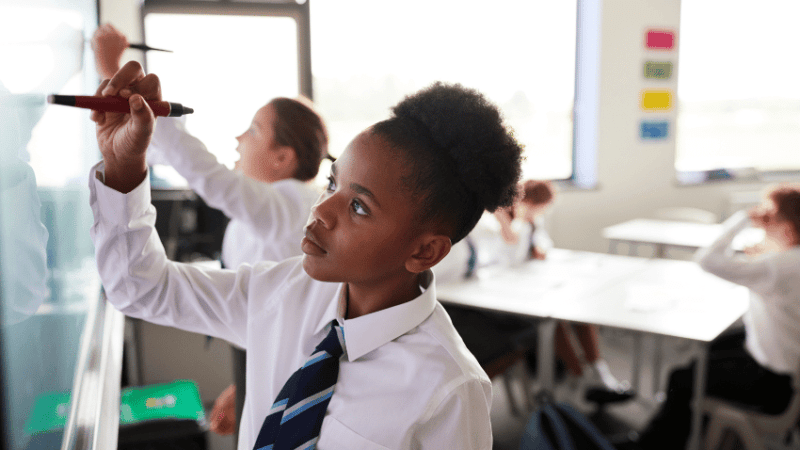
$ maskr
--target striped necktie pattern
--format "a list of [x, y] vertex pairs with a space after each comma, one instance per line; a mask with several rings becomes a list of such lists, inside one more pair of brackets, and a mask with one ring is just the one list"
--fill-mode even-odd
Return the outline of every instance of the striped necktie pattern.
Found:
[[279, 393], [262, 426], [253, 450], [292, 450], [297, 449], [310, 450], [315, 448], [323, 420], [338, 377], [340, 358], [344, 351], [344, 335], [342, 329], [334, 319], [329, 333], [317, 347], [302, 367], [292, 374]]

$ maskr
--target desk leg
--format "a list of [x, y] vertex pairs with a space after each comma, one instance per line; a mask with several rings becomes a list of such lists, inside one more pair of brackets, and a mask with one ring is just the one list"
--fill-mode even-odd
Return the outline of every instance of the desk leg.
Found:
[[644, 336], [639, 333], [633, 333], [633, 359], [632, 357], [633, 364], [631, 370], [631, 388], [635, 391], [640, 392], [641, 365], [643, 364], [643, 357], [642, 353]]
[[692, 417], [689, 440], [687, 450], [698, 450], [700, 446], [702, 427], [703, 410], [704, 406], [708, 352], [708, 345], [701, 343], [696, 343], [696, 366], [694, 384], [694, 395], [692, 401]]
[[540, 383], [540, 393], [544, 393], [552, 396], [554, 392], [555, 378], [555, 342], [556, 320], [552, 319], [544, 319], [538, 326], [537, 370]]

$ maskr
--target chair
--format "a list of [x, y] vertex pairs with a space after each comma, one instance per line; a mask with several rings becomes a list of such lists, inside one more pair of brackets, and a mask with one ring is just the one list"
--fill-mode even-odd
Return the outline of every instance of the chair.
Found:
[[792, 378], [793, 396], [785, 411], [781, 414], [771, 415], [747, 409], [724, 400], [712, 398], [707, 398], [704, 402], [704, 411], [710, 418], [705, 438], [704, 447], [709, 450], [718, 448], [727, 430], [735, 432], [743, 443], [745, 450], [788, 449], [796, 449], [800, 444], [797, 440], [798, 436], [795, 430], [800, 419], [800, 367]]

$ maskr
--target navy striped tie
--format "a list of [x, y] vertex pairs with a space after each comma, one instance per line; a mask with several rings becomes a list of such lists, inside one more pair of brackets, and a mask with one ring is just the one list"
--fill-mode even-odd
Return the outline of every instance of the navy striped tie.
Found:
[[310, 356], [302, 367], [292, 374], [279, 393], [262, 426], [253, 450], [273, 450], [314, 449], [316, 445], [323, 420], [338, 377], [339, 361], [344, 349], [344, 332], [334, 319], [331, 323], [331, 330]]

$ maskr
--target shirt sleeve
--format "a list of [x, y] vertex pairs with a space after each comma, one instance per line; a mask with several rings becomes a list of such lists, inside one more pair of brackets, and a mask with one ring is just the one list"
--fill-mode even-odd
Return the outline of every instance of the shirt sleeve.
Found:
[[746, 211], [739, 211], [723, 223], [723, 230], [721, 234], [710, 246], [698, 250], [694, 257], [695, 261], [706, 271], [726, 280], [742, 285], [757, 291], [764, 291], [774, 284], [775, 276], [774, 266], [768, 256], [750, 257], [736, 253], [731, 247], [734, 238], [750, 224]]
[[535, 229], [533, 235], [533, 245], [540, 250], [545, 253], [554, 247], [554, 243], [549, 234], [546, 228], [546, 224], [543, 216], [540, 216], [535, 219]]
[[89, 182], [91, 207], [94, 217], [91, 235], [94, 242], [97, 266], [109, 302], [126, 315], [162, 325], [171, 326], [188, 331], [219, 337], [242, 347], [246, 347], [247, 317], [247, 297], [252, 266], [242, 265], [237, 271], [204, 269], [196, 266], [169, 261], [155, 229], [155, 209], [150, 203], [150, 186], [147, 178], [129, 194], [123, 194], [103, 184], [103, 162], [92, 168]]
[[449, 449], [488, 450], [492, 449], [492, 436], [490, 416], [491, 402], [491, 387], [489, 383], [485, 383], [478, 380], [469, 380], [460, 384], [442, 400], [429, 419], [424, 421], [416, 437], [416, 445], [412, 448], [427, 449]]
[[296, 224], [305, 222], [309, 212], [297, 206], [307, 203], [300, 199], [296, 190], [279, 188], [274, 184], [265, 183], [250, 178], [219, 163], [215, 156], [209, 152], [204, 144], [186, 130], [184, 122], [176, 118], [159, 118], [151, 144], [151, 150], [155, 151], [165, 163], [169, 164], [182, 176], [186, 179], [191, 189], [197, 193], [208, 205], [221, 211], [228, 217], [250, 225], [255, 229], [267, 240], [277, 240], [289, 233], [295, 232]]

